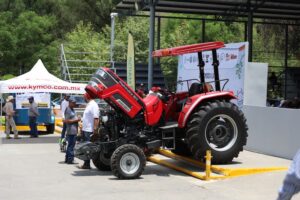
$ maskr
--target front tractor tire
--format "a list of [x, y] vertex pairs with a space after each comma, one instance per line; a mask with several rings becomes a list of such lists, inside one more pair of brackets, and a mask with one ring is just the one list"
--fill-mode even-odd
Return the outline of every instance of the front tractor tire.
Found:
[[93, 163], [97, 168], [98, 170], [103, 171], [109, 171], [111, 170], [110, 163], [110, 156], [107, 155], [102, 152], [100, 152], [96, 154], [92, 159]]
[[204, 160], [206, 150], [211, 150], [213, 158], [212, 159], [212, 163], [217, 164], [222, 164], [231, 162], [233, 158], [238, 156], [239, 152], [243, 150], [243, 146], [246, 145], [247, 135], [248, 137], [247, 130], [246, 120], [243, 114], [235, 104], [225, 101], [212, 101], [214, 102], [209, 102], [200, 107], [199, 111], [192, 114], [187, 125], [187, 132], [186, 136], [188, 140], [188, 145], [195, 159]]
[[135, 145], [131, 144], [126, 144], [117, 148], [114, 152], [111, 158], [111, 168], [114, 175], [120, 179], [134, 179], [140, 177], [144, 170], [146, 163], [146, 158], [144, 153], [141, 148]]

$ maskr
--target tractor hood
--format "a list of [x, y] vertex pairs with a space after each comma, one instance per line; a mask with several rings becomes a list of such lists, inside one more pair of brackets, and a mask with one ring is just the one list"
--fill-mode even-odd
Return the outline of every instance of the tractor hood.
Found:
[[88, 94], [93, 98], [98, 98], [102, 99], [102, 92], [106, 89], [111, 87], [117, 84], [117, 80], [113, 78], [113, 77], [106, 68], [99, 68], [96, 72], [91, 78], [91, 79], [85, 89]]

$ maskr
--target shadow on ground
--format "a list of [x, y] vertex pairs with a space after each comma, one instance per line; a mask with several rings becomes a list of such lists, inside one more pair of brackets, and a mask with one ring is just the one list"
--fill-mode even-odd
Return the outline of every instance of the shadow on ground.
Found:
[[[154, 164], [155, 165], [147, 164], [144, 171], [139, 179], [143, 179], [143, 176], [152, 175], [156, 175], [162, 177], [170, 177], [170, 175], [178, 175], [186, 177], [188, 176], [184, 174], [173, 170], [170, 170], [161, 166]], [[117, 178], [116, 178], [111, 171], [101, 171], [95, 168], [94, 168], [90, 170], [77, 170], [72, 173], [72, 175], [77, 177], [84, 176], [82, 177], [91, 176], [110, 176], [109, 180], [121, 180]]]
[[[56, 135], [41, 135], [37, 138], [30, 138], [29, 135], [20, 135], [20, 137], [21, 139], [9, 139], [1, 138], [2, 141], [0, 142], [3, 144], [39, 144], [54, 143], [58, 143], [60, 136]], [[12, 137], [13, 138], [13, 134]]]

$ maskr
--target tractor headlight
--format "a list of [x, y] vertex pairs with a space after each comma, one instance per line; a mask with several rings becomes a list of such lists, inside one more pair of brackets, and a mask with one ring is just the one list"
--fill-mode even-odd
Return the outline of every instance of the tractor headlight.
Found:
[[106, 123], [108, 120], [108, 116], [102, 116], [101, 119], [103, 123]]

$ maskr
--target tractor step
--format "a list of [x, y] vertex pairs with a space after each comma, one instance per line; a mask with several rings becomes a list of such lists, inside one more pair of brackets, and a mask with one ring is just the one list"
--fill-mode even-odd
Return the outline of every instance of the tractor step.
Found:
[[175, 148], [176, 128], [178, 127], [178, 123], [177, 122], [175, 123], [170, 123], [163, 126], [159, 128], [162, 130], [162, 148], [165, 149], [170, 150], [174, 150]]
[[160, 127], [160, 129], [165, 130], [169, 129], [176, 128], [178, 127], [178, 123], [176, 122], [171, 122], [169, 123], [168, 123], [164, 126]]

